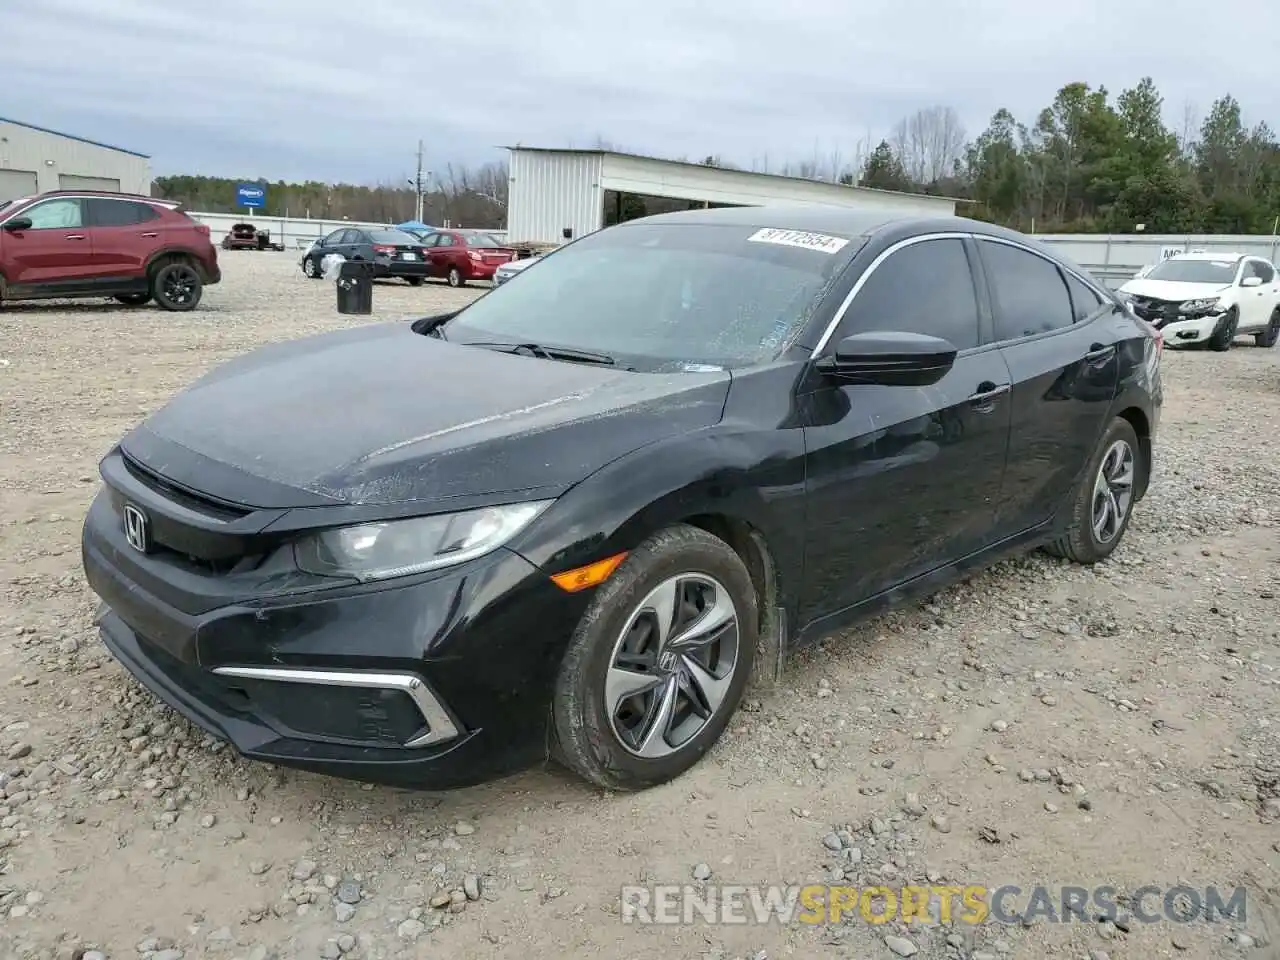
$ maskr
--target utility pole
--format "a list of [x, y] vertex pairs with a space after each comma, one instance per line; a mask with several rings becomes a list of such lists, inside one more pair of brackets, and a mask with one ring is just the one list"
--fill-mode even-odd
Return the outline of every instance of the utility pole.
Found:
[[424, 210], [424, 198], [423, 141], [419, 139], [417, 153], [416, 178], [408, 182], [415, 188], [416, 200], [416, 214], [415, 218], [418, 222], [422, 222]]

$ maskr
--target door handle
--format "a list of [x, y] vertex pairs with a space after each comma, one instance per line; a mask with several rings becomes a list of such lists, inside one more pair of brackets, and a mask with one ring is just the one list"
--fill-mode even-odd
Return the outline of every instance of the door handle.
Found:
[[140, 234], [142, 238], [154, 238], [158, 237], [158, 233], [154, 232], [148, 232]]
[[82, 235], [68, 235], [63, 239], [72, 240], [84, 240], [86, 236]]
[[989, 382], [984, 382], [975, 393], [967, 399], [972, 407], [987, 410], [991, 409], [996, 399], [1001, 396], [1010, 392], [1011, 384], [996, 385]]
[[1094, 362], [1110, 358], [1116, 351], [1115, 345], [1104, 346], [1099, 344], [1093, 344], [1089, 352], [1085, 354], [1084, 359], [1088, 362]]

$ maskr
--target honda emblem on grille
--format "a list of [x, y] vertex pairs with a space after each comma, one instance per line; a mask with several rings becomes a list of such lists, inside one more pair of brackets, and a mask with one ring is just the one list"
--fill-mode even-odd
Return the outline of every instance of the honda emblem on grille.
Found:
[[126, 539], [130, 545], [139, 552], [146, 553], [149, 548], [149, 533], [146, 515], [138, 508], [131, 504], [125, 504], [123, 509], [124, 531]]

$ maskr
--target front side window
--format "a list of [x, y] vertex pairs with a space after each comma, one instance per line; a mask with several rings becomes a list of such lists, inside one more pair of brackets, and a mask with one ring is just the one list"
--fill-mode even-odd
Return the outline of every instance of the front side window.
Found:
[[455, 245], [454, 243], [454, 239], [451, 235], [445, 234], [438, 235], [437, 246], [442, 247], [447, 247]]
[[854, 299], [837, 333], [838, 338], [870, 331], [903, 332], [941, 337], [963, 351], [979, 344], [979, 316], [971, 269], [962, 240], [946, 238], [913, 243], [893, 253], [875, 268]]
[[39, 203], [22, 214], [33, 222], [31, 230], [80, 228], [83, 224], [83, 218], [81, 201], [77, 199], [58, 198]]
[[1000, 341], [1013, 340], [1070, 327], [1076, 319], [1063, 275], [1055, 264], [1041, 256], [1006, 244], [979, 240], [995, 302], [995, 340]]
[[836, 276], [864, 241], [831, 237], [827, 250], [797, 246], [791, 233], [737, 225], [693, 223], [636, 223], [604, 229], [556, 251], [516, 283], [498, 286], [466, 308], [443, 328], [448, 340], [462, 342], [531, 343], [603, 353], [636, 370], [676, 371], [698, 366], [745, 367], [773, 358], [804, 325]]

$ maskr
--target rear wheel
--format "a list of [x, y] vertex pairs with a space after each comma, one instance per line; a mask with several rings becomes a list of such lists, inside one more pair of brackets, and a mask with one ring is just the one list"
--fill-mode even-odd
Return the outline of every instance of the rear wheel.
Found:
[[203, 284], [199, 273], [193, 265], [186, 261], [171, 261], [161, 266], [154, 272], [152, 282], [152, 296], [162, 308], [171, 311], [186, 312], [194, 309], [199, 303], [202, 296]]
[[1280, 305], [1273, 312], [1266, 330], [1255, 334], [1255, 342], [1258, 347], [1268, 348], [1274, 346], [1280, 339]]
[[135, 307], [147, 304], [152, 298], [151, 293], [139, 293], [137, 294], [131, 294], [119, 295], [114, 298], [122, 304]]
[[447, 275], [447, 281], [449, 286], [457, 288], [465, 285], [465, 280], [456, 266], [449, 268]]
[[552, 710], [554, 758], [590, 781], [610, 789], [636, 790], [669, 781], [692, 767], [720, 738], [739, 702], [751, 672], [758, 636], [758, 599], [745, 563], [729, 545], [701, 529], [681, 524], [658, 533], [631, 552], [621, 567], [599, 588], [570, 641], [556, 682]]
[[1233, 307], [1224, 318], [1220, 325], [1208, 342], [1209, 348], [1220, 353], [1231, 349], [1238, 328], [1239, 318], [1237, 309]]
[[1067, 507], [1070, 512], [1069, 526], [1065, 534], [1045, 548], [1049, 553], [1086, 565], [1096, 563], [1106, 558], [1116, 549], [1126, 532], [1137, 491], [1141, 489], [1146, 467], [1135, 430], [1127, 420], [1117, 417], [1110, 424]]

